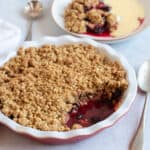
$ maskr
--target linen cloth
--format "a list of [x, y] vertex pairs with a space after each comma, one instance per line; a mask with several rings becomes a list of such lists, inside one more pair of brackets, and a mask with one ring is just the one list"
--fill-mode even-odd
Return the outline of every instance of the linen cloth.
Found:
[[[141, 116], [145, 94], [138, 92], [134, 102], [129, 112], [112, 127], [105, 130], [94, 136], [84, 141], [78, 143], [62, 145], [45, 145], [32, 140], [21, 136], [11, 131], [4, 126], [0, 125], [0, 150], [60, 150], [77, 150], [75, 149], [84, 150], [128, 150], [131, 140], [138, 126], [139, 121]], [[111, 45], [118, 53], [122, 53], [128, 60], [129, 62], [134, 68], [137, 71], [139, 67], [145, 60], [150, 58], [150, 27], [144, 31], [133, 38], [123, 42], [116, 44]], [[15, 25], [19, 26], [22, 32], [22, 40], [24, 39], [28, 29], [28, 22], [22, 14], [23, 7], [24, 7], [27, 1], [25, 0], [6, 0], [8, 1], [2, 0], [0, 2], [0, 17], [15, 24]], [[33, 27], [32, 32], [33, 36], [33, 40], [37, 40], [42, 37], [46, 35], [51, 36], [55, 36], [67, 34], [58, 28], [52, 19], [50, 11], [52, 0], [42, 0], [44, 5], [45, 9], [43, 17], [33, 22]], [[150, 120], [148, 119], [150, 116], [150, 105], [149, 110], [147, 120], [145, 135], [145, 150], [150, 150], [150, 145], [149, 141], [150, 137]]]
[[5, 21], [0, 19], [0, 64], [1, 66], [1, 62], [5, 56], [7, 56], [10, 52], [15, 51], [21, 39], [21, 33], [20, 29], [16, 26]]

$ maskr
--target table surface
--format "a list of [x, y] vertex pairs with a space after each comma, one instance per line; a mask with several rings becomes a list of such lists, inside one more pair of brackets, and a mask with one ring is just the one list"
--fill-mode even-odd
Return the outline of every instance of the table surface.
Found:
[[[138, 92], [133, 105], [128, 113], [112, 127], [105, 130], [93, 137], [81, 142], [73, 144], [59, 145], [45, 145], [32, 140], [21, 136], [11, 131], [7, 128], [1, 125], [0, 126], [0, 150], [26, 150], [24, 149], [33, 150], [51, 150], [49, 149], [58, 150], [62, 149], [67, 150], [73, 150], [77, 149], [77, 148], [81, 150], [94, 148], [94, 150], [100, 150], [98, 149], [107, 150], [128, 150], [129, 148], [130, 142], [137, 129], [141, 114], [143, 106], [145, 95], [140, 92]], [[145, 60], [150, 58], [150, 50], [149, 46], [150, 32], [150, 27], [144, 31], [133, 38], [128, 40], [121, 43], [111, 45], [118, 53], [122, 53], [128, 60], [129, 62], [135, 69], [137, 71], [139, 67]], [[28, 29], [28, 22], [23, 15], [23, 8], [27, 1], [25, 0], [6, 0], [0, 0], [0, 18], [13, 23], [21, 28], [22, 34], [22, 40], [24, 40], [26, 34]], [[33, 40], [36, 40], [44, 36], [55, 36], [67, 34], [61, 30], [56, 26], [51, 17], [50, 9], [52, 0], [42, 0], [45, 8], [44, 15], [43, 17], [39, 19], [34, 21], [33, 26], [32, 32], [33, 36]], [[150, 144], [149, 140], [150, 136], [150, 121], [148, 118], [147, 120], [145, 134], [145, 150], [150, 150]], [[147, 114], [148, 115], [147, 119], [150, 115], [150, 110]]]

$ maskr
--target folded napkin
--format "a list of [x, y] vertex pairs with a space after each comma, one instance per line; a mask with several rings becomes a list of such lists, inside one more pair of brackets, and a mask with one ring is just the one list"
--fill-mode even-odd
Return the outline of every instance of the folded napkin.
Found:
[[5, 59], [8, 54], [9, 56], [9, 53], [14, 52], [15, 52], [18, 45], [21, 39], [21, 32], [19, 28], [14, 25], [4, 21], [0, 19], [0, 63], [5, 56]]

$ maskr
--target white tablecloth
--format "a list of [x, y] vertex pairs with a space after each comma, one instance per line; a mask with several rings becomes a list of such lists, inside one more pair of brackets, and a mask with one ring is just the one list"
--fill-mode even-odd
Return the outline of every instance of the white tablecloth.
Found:
[[[51, 150], [49, 149], [58, 150], [74, 150], [78, 149], [83, 150], [92, 150], [90, 149], [99, 150], [128, 150], [129, 145], [132, 138], [137, 128], [141, 114], [142, 109], [145, 95], [138, 92], [135, 101], [127, 115], [125, 116], [112, 127], [105, 130], [93, 137], [79, 143], [64, 145], [55, 146], [51, 145], [45, 145], [24, 137], [20, 136], [0, 124], [0, 150]], [[120, 53], [126, 56], [133, 67], [137, 70], [142, 62], [150, 57], [150, 27], [135, 37], [127, 41], [117, 44], [113, 44], [112, 47], [116, 49]], [[28, 23], [22, 14], [22, 10], [27, 1], [25, 0], [0, 0], [0, 18], [11, 22], [20, 27], [22, 31], [22, 41], [26, 34], [28, 27]], [[43, 0], [45, 8], [44, 17], [40, 19], [35, 21], [33, 25], [33, 40], [36, 40], [46, 35], [51, 35], [55, 36], [65, 34], [65, 33], [58, 28], [52, 20], [50, 10], [52, 0]], [[148, 118], [150, 117], [150, 110], [148, 113], [145, 136], [145, 150], [150, 150], [150, 141], [149, 143], [150, 135], [150, 122]]]

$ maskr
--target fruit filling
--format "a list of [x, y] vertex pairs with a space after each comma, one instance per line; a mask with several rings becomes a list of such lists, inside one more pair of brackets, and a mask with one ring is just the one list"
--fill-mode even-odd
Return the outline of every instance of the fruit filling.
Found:
[[78, 104], [76, 103], [75, 102], [74, 106], [69, 113], [69, 118], [67, 122], [67, 126], [74, 129], [85, 127], [87, 127], [105, 119], [113, 113], [118, 107], [120, 105], [123, 93], [124, 92], [119, 89], [115, 89], [117, 90], [115, 91], [110, 99], [108, 99], [106, 95], [101, 94], [91, 95], [88, 94], [82, 98]]

